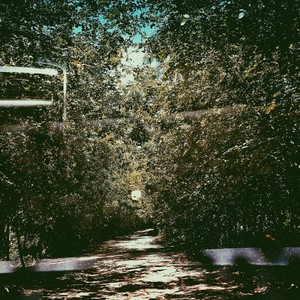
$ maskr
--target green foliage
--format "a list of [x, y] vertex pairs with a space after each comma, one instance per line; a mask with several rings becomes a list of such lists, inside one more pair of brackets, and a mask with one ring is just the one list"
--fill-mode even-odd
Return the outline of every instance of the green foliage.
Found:
[[[18, 232], [22, 244], [21, 249], [23, 255], [30, 255], [41, 257], [47, 255], [55, 256], [76, 254], [82, 249], [86, 248], [94, 242], [104, 239], [117, 233], [123, 233], [143, 223], [143, 218], [136, 215], [136, 209], [125, 196], [128, 191], [128, 187], [117, 182], [118, 178], [111, 176], [119, 167], [120, 160], [116, 156], [117, 149], [112, 147], [108, 141], [89, 125], [79, 124], [73, 125], [69, 123], [64, 125], [63, 131], [59, 128], [52, 128], [48, 125], [34, 126], [23, 133], [14, 133], [2, 134], [2, 138], [1, 177], [2, 192], [1, 199], [1, 211], [2, 233], [8, 227], [11, 232]], [[3, 243], [7, 242], [3, 235]]]
[[192, 1], [176, 1], [160, 2], [164, 21], [157, 34], [148, 43], [150, 51], [161, 61], [163, 68], [162, 76], [155, 95], [166, 111], [165, 118], [171, 112], [184, 117], [173, 122], [165, 120], [161, 122], [160, 145], [157, 151], [159, 159], [154, 166], [157, 178], [152, 189], [154, 207], [158, 225], [168, 240], [182, 245], [193, 252], [206, 247], [243, 246], [263, 246], [267, 243], [266, 234], [274, 235], [280, 245], [299, 245], [299, 160], [299, 139], [299, 33], [296, 29], [299, 22], [299, 8], [296, 1], [224, 1], [216, 2]]
[[[297, 78], [299, 71], [299, 33], [296, 29], [300, 16], [297, 1], [277, 1], [258, 1], [254, 3], [247, 1], [223, 1], [219, 3], [207, 1], [185, 1], [181, 4], [177, 1], [170, 1], [165, 5], [161, 4], [164, 9], [164, 23], [157, 34], [149, 42], [149, 50], [164, 63], [164, 79], [165, 89], [164, 98], [168, 98], [170, 108], [174, 111], [192, 110], [215, 107], [222, 107], [236, 103], [241, 103], [253, 106], [258, 105], [269, 105], [273, 100], [290, 105], [292, 96], [298, 89]], [[239, 18], [242, 11], [244, 16]], [[182, 25], [182, 18], [186, 21]]]
[[[4, 130], [1, 134], [1, 159], [0, 240], [3, 246], [1, 256], [8, 259], [12, 252], [9, 243], [17, 244], [22, 256], [69, 255], [96, 240], [154, 222], [169, 241], [182, 245], [194, 253], [201, 247], [264, 246], [266, 235], [270, 235], [284, 245], [299, 245], [299, 239], [299, 121], [299, 10], [296, 1], [188, 1], [160, 1], [154, 0], [122, 1], [47, 1], [30, 0], [12, 3], [5, 1], [0, 4], [1, 53], [0, 60], [1, 65], [37, 66], [38, 60], [66, 65], [68, 81], [67, 106], [69, 123], [52, 125], [61, 113], [62, 81], [60, 77], [51, 81], [55, 103], [54, 110], [8, 110], [0, 112], [4, 123], [23, 123], [27, 130], [10, 134]], [[136, 34], [141, 34], [147, 24], [159, 30], [145, 45], [149, 55], [161, 63], [159, 73], [147, 65], [134, 69], [135, 81], [120, 91], [119, 83], [122, 58]], [[7, 91], [7, 82], [34, 95], [40, 78], [13, 76], [2, 76], [0, 95]], [[144, 203], [140, 206], [130, 202], [130, 192], [137, 189], [141, 190]]]
[[[149, 23], [148, 16], [144, 14], [137, 14], [137, 11], [144, 11], [144, 1], [94, 1], [84, 1], [64, 0], [52, 1], [29, 0], [25, 1], [2, 1], [0, 5], [0, 28], [1, 32], [0, 43], [1, 54], [0, 59], [0, 65], [35, 66], [42, 66], [37, 62], [45, 62], [59, 64], [66, 67], [68, 80], [67, 92], [68, 98], [68, 119], [81, 120], [92, 111], [98, 111], [98, 117], [103, 117], [102, 111], [116, 90], [119, 74], [115, 67], [119, 66], [123, 51], [132, 44], [132, 39]], [[55, 96], [62, 100], [62, 81], [55, 83]], [[31, 78], [31, 90], [36, 91], [34, 83]], [[111, 115], [114, 113], [113, 109], [106, 109]]]
[[[70, 255], [94, 241], [117, 233], [123, 233], [143, 222], [143, 216], [136, 215], [136, 207], [130, 204], [125, 195], [130, 193], [128, 186], [122, 185], [123, 156], [118, 156], [118, 151], [122, 151], [105, 137], [117, 134], [118, 129], [105, 126], [98, 128], [96, 123], [86, 123], [87, 120], [108, 117], [114, 117], [120, 114], [118, 100], [115, 94], [119, 77], [118, 68], [124, 50], [132, 44], [132, 39], [150, 21], [144, 13], [137, 13], [138, 8], [143, 9], [144, 1], [51, 1], [30, 0], [26, 1], [2, 1], [0, 5], [0, 28], [2, 33], [0, 39], [0, 64], [9, 65], [41, 67], [39, 62], [54, 63], [67, 68], [67, 115], [70, 123], [61, 124], [62, 104], [62, 86], [63, 80], [60, 68], [58, 78], [51, 80], [34, 76], [7, 74], [1, 76], [0, 96], [11, 98], [46, 96], [53, 92], [55, 102], [53, 108], [1, 108], [1, 200], [0, 237], [2, 245], [1, 256], [8, 259], [14, 250], [9, 244], [18, 245], [20, 256]], [[10, 133], [10, 124], [17, 132]], [[116, 157], [113, 161], [108, 158]]]
[[161, 158], [160, 163], [164, 168], [157, 183], [158, 188], [155, 195], [155, 203], [158, 225], [170, 241], [182, 244], [190, 251], [195, 253], [201, 248], [214, 247], [265, 246], [265, 234], [272, 234], [283, 245], [299, 245], [299, 215], [292, 213], [299, 210], [299, 184], [297, 155], [299, 154], [298, 136], [293, 129], [299, 127], [299, 115], [291, 115], [287, 118], [285, 114], [277, 113], [270, 118], [260, 110], [252, 110], [246, 107], [241, 110], [234, 106], [229, 112], [220, 114], [212, 114], [190, 124], [182, 125], [172, 138], [170, 146]]

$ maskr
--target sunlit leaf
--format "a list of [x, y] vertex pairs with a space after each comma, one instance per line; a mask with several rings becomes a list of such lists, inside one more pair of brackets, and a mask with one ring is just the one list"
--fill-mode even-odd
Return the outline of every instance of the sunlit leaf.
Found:
[[185, 19], [183, 19], [180, 24], [182, 26], [184, 26], [186, 24], [187, 20]]
[[270, 114], [277, 106], [277, 105], [275, 101], [271, 101], [273, 102], [268, 106], [265, 108], [265, 112], [266, 114]]
[[239, 16], [238, 14], [238, 19], [241, 19], [245, 17], [246, 13], [247, 12], [243, 9], [238, 10], [240, 11]]

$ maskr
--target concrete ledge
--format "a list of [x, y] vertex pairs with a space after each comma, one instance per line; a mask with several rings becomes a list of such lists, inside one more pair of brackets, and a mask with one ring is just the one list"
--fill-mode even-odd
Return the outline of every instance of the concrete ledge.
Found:
[[[300, 266], [300, 247], [284, 247], [286, 248], [275, 249], [271, 251], [264, 251], [259, 248], [234, 248], [212, 249], [208, 249], [202, 250], [202, 257], [198, 260], [202, 263], [209, 265], [222, 266], [245, 265], [268, 266]], [[100, 258], [96, 256], [92, 256], [90, 257], [75, 257], [51, 259], [45, 259], [37, 261], [35, 265], [24, 269], [27, 271], [32, 272], [65, 272], [88, 269], [93, 267], [95, 262]], [[16, 272], [22, 269], [16, 262], [10, 261], [0, 261], [0, 274], [8, 274]]]
[[73, 257], [69, 258], [49, 259], [45, 259], [38, 261], [32, 270], [35, 272], [61, 272], [79, 270], [87, 269], [92, 267], [94, 262], [99, 258], [95, 256], [93, 257]]
[[29, 267], [23, 268], [19, 266], [16, 262], [10, 261], [0, 261], [0, 274], [8, 274], [16, 272], [22, 270], [30, 272], [66, 272], [71, 271], [82, 270], [87, 269], [93, 267], [93, 264], [97, 261], [98, 257], [94, 256], [90, 257], [72, 257], [68, 258], [50, 259], [45, 259], [37, 261], [35, 265]]
[[16, 271], [18, 266], [17, 265], [15, 262], [11, 261], [0, 261], [0, 274], [7, 274], [12, 273]]
[[235, 248], [213, 249], [208, 249], [202, 250], [202, 260], [208, 264], [224, 266], [229, 265], [236, 265], [245, 264], [261, 266], [286, 266], [296, 264], [300, 261], [300, 247], [284, 247], [286, 248], [274, 249], [268, 251], [264, 251], [259, 248]]

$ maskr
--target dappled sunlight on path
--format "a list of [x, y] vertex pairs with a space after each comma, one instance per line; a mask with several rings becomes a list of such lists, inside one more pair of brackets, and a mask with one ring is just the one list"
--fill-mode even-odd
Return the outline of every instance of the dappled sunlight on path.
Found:
[[[29, 281], [23, 287], [22, 291], [23, 299], [129, 299], [229, 299], [244, 298], [252, 295], [261, 296], [270, 290], [271, 283], [265, 269], [255, 269], [244, 272], [235, 268], [206, 267], [191, 261], [182, 253], [165, 249], [160, 242], [159, 237], [151, 235], [151, 229], [137, 232], [130, 236], [108, 241], [100, 245], [99, 249], [91, 254], [97, 258], [88, 270], [70, 272], [63, 275], [55, 274], [41, 274], [34, 280]], [[283, 278], [280, 270], [277, 283]], [[274, 299], [273, 291], [267, 299]], [[285, 299], [277, 296], [276, 299]]]

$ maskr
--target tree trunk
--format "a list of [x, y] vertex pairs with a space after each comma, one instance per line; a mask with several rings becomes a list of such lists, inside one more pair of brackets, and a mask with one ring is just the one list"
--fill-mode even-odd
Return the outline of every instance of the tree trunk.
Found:
[[23, 268], [25, 268], [25, 265], [23, 255], [23, 251], [21, 243], [20, 235], [18, 227], [16, 225], [16, 231], [17, 243], [19, 255], [20, 261]]
[[6, 260], [10, 261], [10, 225], [9, 218], [7, 218], [6, 226], [5, 239], [5, 246], [4, 253], [5, 251]]

